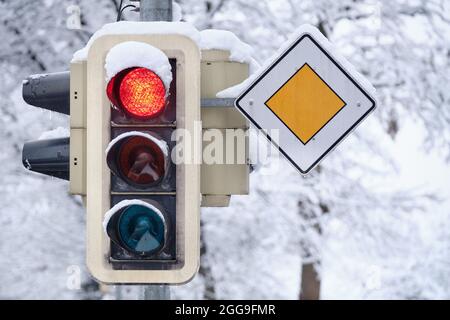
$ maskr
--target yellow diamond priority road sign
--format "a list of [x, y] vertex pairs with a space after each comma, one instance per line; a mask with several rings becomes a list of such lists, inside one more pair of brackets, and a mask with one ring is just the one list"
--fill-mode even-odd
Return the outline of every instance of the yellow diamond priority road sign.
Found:
[[[326, 38], [315, 28], [307, 24], [298, 29], [296, 38], [267, 68], [258, 73], [251, 85], [237, 98], [235, 105], [253, 124], [264, 131], [270, 141], [279, 147], [282, 153], [301, 173], [306, 174], [316, 165], [375, 108], [374, 89], [367, 80], [357, 73], [349, 63], [335, 52]], [[275, 129], [278, 133], [277, 142], [270, 134]]]
[[306, 62], [274, 95], [267, 100], [266, 104], [277, 117], [305, 144], [329, 121], [345, 106], [345, 102], [321, 79]]

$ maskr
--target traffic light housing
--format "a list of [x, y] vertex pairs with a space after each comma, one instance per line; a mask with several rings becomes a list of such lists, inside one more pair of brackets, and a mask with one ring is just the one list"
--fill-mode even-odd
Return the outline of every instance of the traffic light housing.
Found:
[[[26, 142], [23, 151], [23, 165], [30, 170], [68, 180], [71, 194], [81, 195], [87, 210], [87, 264], [94, 277], [105, 283], [184, 283], [196, 273], [199, 259], [199, 206], [228, 206], [232, 194], [248, 194], [249, 164], [197, 164], [193, 158], [190, 164], [174, 165], [164, 152], [172, 153], [175, 144], [170, 137], [174, 130], [187, 128], [192, 138], [200, 144], [201, 134], [213, 130], [235, 130], [242, 133], [248, 129], [248, 123], [234, 107], [214, 98], [217, 92], [241, 82], [248, 76], [248, 64], [230, 61], [230, 53], [223, 50], [202, 50], [200, 59], [199, 49], [190, 39], [180, 35], [143, 35], [118, 34], [96, 37], [86, 58], [72, 60], [69, 72], [30, 76], [23, 83], [23, 96], [25, 101], [35, 106], [70, 115], [70, 137]], [[148, 78], [150, 83], [158, 83], [153, 88], [157, 98], [162, 86], [152, 69], [140, 65], [124, 67], [113, 78], [105, 75], [105, 60], [110, 50], [118, 45], [130, 41], [135, 41], [161, 49], [169, 60], [172, 78], [168, 93], [155, 108], [142, 112], [142, 106], [150, 97], [136, 100], [131, 89], [139, 78]], [[248, 157], [248, 140], [234, 152]], [[192, 158], [201, 157], [201, 151], [207, 147], [207, 142], [203, 141], [203, 146], [192, 150]], [[155, 169], [152, 174], [146, 174], [142, 169], [148, 165]], [[195, 122], [201, 117], [202, 123], [195, 132]], [[132, 165], [124, 160], [134, 158]]]
[[[25, 102], [33, 106], [64, 114], [69, 115], [70, 111], [70, 98], [69, 94], [70, 80], [70, 72], [56, 72], [58, 73], [38, 74], [30, 76], [22, 82], [22, 96]], [[59, 138], [47, 139], [25, 142], [22, 153], [22, 162], [25, 168], [32, 171], [67, 180], [70, 180], [69, 159], [69, 153], [70, 137], [61, 137]]]
[[[88, 268], [94, 277], [105, 283], [185, 283], [194, 276], [199, 266], [199, 236], [200, 178], [201, 134], [195, 132], [200, 130], [200, 50], [190, 38], [176, 34], [155, 35], [107, 35], [97, 38], [90, 47], [85, 65], [86, 83], [86, 129], [72, 126], [72, 130], [81, 130], [81, 140], [85, 131], [86, 151], [87, 261]], [[166, 55], [171, 67], [172, 80], [168, 89], [156, 72], [141, 66], [130, 66], [120, 71], [109, 80], [106, 75], [105, 60], [110, 50], [119, 45], [131, 41], [149, 45], [160, 50]], [[180, 129], [189, 132], [190, 139], [177, 139], [182, 149], [191, 151], [189, 158], [179, 164], [172, 156], [175, 145]], [[73, 66], [82, 70], [82, 66]]]
[[25, 168], [32, 171], [44, 174], [66, 180], [70, 180], [69, 167], [69, 137], [59, 138], [33, 141], [25, 143], [22, 154], [22, 161]]

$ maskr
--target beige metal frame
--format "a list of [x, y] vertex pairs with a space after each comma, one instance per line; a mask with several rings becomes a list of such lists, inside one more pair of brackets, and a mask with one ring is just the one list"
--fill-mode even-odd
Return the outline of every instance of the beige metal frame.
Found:
[[86, 61], [81, 62], [72, 63], [70, 67], [70, 177], [69, 192], [72, 194], [77, 194], [86, 197]]
[[199, 267], [199, 231], [200, 221], [199, 217], [200, 197], [200, 165], [194, 163], [177, 165], [177, 225], [182, 226], [176, 236], [182, 241], [177, 244], [177, 250], [184, 263], [179, 269], [169, 270], [113, 270], [109, 261], [109, 239], [103, 231], [102, 224], [104, 213], [110, 209], [110, 172], [106, 164], [105, 150], [110, 140], [110, 108], [106, 93], [104, 62], [107, 51], [117, 44], [126, 41], [141, 41], [161, 49], [168, 57], [177, 59], [177, 127], [186, 129], [194, 133], [194, 121], [200, 121], [200, 51], [196, 44], [190, 39], [182, 35], [167, 34], [163, 35], [107, 35], [96, 39], [89, 50], [86, 68], [86, 125], [86, 183], [87, 205], [87, 239], [86, 248], [88, 269], [97, 280], [107, 283], [127, 283], [131, 284], [160, 283], [176, 284], [188, 282], [196, 273]]
[[[244, 195], [249, 193], [249, 164], [209, 164], [203, 163], [201, 167], [201, 179], [202, 207], [224, 207], [229, 205], [230, 197], [235, 194]], [[201, 98], [214, 99], [217, 93], [222, 90], [240, 83], [246, 79], [249, 75], [249, 64], [236, 62], [229, 59], [230, 52], [223, 50], [202, 50], [201, 73]], [[205, 107], [201, 108], [201, 113], [203, 132], [218, 129], [224, 133], [226, 129], [233, 130], [240, 135], [245, 135], [245, 131], [249, 128], [249, 123], [239, 111], [233, 106], [229, 107]], [[243, 149], [235, 149], [235, 154], [244, 154], [246, 159], [248, 159], [248, 139], [246, 139]], [[208, 143], [203, 143], [204, 149]]]

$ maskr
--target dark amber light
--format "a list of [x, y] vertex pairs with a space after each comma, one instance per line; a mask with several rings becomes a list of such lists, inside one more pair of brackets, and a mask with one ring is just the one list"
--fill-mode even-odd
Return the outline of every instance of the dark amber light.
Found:
[[165, 172], [165, 157], [164, 153], [158, 145], [151, 140], [141, 136], [134, 136], [124, 141], [119, 150], [119, 169], [123, 177], [127, 180], [140, 185], [147, 185], [155, 183], [161, 180]]

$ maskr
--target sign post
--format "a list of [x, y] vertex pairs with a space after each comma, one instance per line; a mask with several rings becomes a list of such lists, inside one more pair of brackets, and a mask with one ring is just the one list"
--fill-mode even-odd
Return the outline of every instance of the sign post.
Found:
[[[140, 21], [171, 21], [172, 15], [172, 0], [140, 0]], [[168, 286], [164, 285], [147, 285], [143, 287], [143, 300], [170, 300], [170, 290]]]

